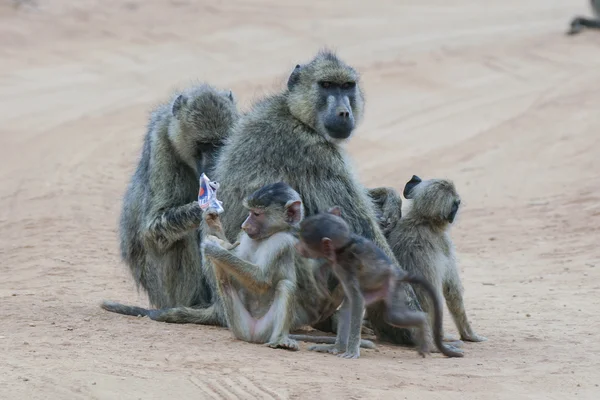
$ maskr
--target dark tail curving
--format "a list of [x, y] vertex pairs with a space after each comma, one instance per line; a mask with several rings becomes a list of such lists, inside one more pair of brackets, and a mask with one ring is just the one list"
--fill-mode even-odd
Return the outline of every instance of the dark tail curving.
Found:
[[408, 282], [412, 284], [419, 284], [427, 291], [434, 301], [434, 317], [433, 336], [436, 345], [441, 352], [448, 357], [464, 357], [464, 353], [454, 351], [446, 347], [443, 343], [442, 336], [442, 332], [443, 310], [441, 301], [433, 285], [420, 276], [412, 274], [407, 274], [400, 281]]
[[212, 305], [205, 308], [181, 307], [166, 308], [160, 309], [146, 309], [141, 307], [125, 305], [120, 303], [109, 301], [103, 301], [100, 307], [107, 311], [130, 316], [146, 316], [155, 321], [162, 322], [171, 323], [211, 325], [226, 326], [226, 323], [221, 316], [216, 307]]

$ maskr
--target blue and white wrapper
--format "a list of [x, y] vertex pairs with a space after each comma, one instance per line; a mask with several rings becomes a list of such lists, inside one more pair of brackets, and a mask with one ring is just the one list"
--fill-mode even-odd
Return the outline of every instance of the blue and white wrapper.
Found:
[[210, 181], [208, 177], [203, 173], [202, 174], [199, 181], [200, 186], [199, 184], [198, 202], [201, 209], [205, 211], [209, 208], [214, 208], [220, 215], [224, 210], [221, 200], [220, 202], [216, 197], [216, 193], [220, 185], [216, 182]]

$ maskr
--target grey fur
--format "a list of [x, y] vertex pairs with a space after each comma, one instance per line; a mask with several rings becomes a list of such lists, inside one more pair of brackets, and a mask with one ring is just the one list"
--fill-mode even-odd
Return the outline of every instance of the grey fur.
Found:
[[[257, 103], [240, 121], [220, 155], [215, 172], [215, 177], [221, 184], [219, 195], [228, 208], [222, 216], [225, 233], [230, 240], [234, 240], [245, 217], [242, 199], [263, 185], [283, 180], [290, 184], [302, 196], [306, 217], [338, 204], [344, 211], [344, 217], [356, 233], [372, 240], [389, 256], [393, 255], [379, 227], [375, 214], [375, 208], [367, 192], [352, 173], [347, 155], [340, 145], [344, 140], [329, 135], [319, 118], [328, 108], [327, 100], [320, 96], [318, 81], [327, 80], [340, 83], [348, 81], [357, 82], [345, 105], [350, 103], [354, 124], [359, 124], [363, 116], [364, 100], [358, 73], [330, 51], [321, 51], [314, 59], [294, 70], [287, 89], [278, 94], [268, 96]], [[366, 312], [376, 334], [379, 338], [398, 343], [412, 343], [409, 332], [405, 329], [394, 328], [385, 323], [381, 305], [373, 305]], [[410, 285], [406, 285], [408, 306], [416, 310], [420, 309]], [[214, 279], [211, 275], [212, 267], [206, 262], [206, 273], [211, 279], [214, 288]], [[313, 324], [326, 321], [331, 316], [322, 314]], [[332, 278], [330, 290], [334, 290], [340, 284]], [[214, 302], [218, 303], [218, 298], [213, 298]]]
[[[460, 198], [452, 181], [441, 179], [435, 179], [419, 182], [419, 178], [414, 176], [405, 188], [405, 197], [411, 201], [409, 209], [402, 218], [388, 228], [386, 236], [400, 264], [409, 273], [420, 274], [435, 287], [440, 296], [444, 297], [454, 321], [459, 330], [461, 339], [467, 341], [482, 341], [487, 339], [476, 334], [471, 327], [466, 315], [463, 299], [463, 288], [456, 263], [455, 250], [449, 231], [460, 205]], [[415, 287], [419, 302], [425, 311], [432, 317], [433, 305], [430, 298], [421, 288]], [[456, 341], [452, 337], [446, 336], [446, 341]], [[431, 332], [428, 339], [432, 348]], [[454, 344], [460, 346], [460, 341]]]
[[197, 202], [199, 186], [199, 175], [204, 171], [212, 179], [212, 166], [218, 150], [239, 117], [235, 100], [230, 92], [220, 91], [204, 83], [174, 94], [168, 103], [158, 105], [151, 114], [140, 160], [125, 193], [119, 225], [121, 257], [128, 266], [137, 286], [146, 292], [152, 305], [157, 307], [192, 306], [204, 305], [210, 301], [210, 289], [207, 285], [202, 272], [198, 230], [202, 217], [202, 212]]
[[567, 32], [568, 35], [573, 35], [579, 33], [586, 28], [596, 30], [600, 29], [600, 0], [590, 0], [590, 5], [595, 18], [589, 18], [585, 17], [577, 16], [573, 18], [570, 24], [570, 28]]

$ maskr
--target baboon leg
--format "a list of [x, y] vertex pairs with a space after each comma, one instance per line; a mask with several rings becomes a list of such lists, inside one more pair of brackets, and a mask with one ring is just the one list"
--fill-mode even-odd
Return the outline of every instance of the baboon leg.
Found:
[[[424, 337], [430, 352], [436, 353], [440, 352], [435, 343], [433, 336], [433, 329], [435, 321], [434, 304], [434, 300], [428, 294], [425, 289], [417, 286], [414, 290], [421, 305], [426, 313], [427, 324], [424, 328]], [[436, 289], [442, 287], [441, 283], [436, 283], [432, 285], [438, 293], [438, 298], [442, 299], [442, 292]], [[443, 328], [442, 326], [442, 337], [444, 337]], [[456, 344], [460, 347], [460, 342]], [[449, 342], [455, 342], [450, 340], [449, 340]]]
[[448, 308], [460, 334], [461, 339], [465, 341], [478, 342], [488, 340], [485, 337], [477, 335], [473, 330], [467, 317], [464, 305], [462, 284], [458, 275], [456, 268], [451, 268], [449, 274], [449, 275], [443, 284], [444, 297]]
[[288, 335], [292, 322], [293, 314], [290, 312], [293, 304], [293, 293], [295, 289], [295, 285], [289, 280], [282, 280], [277, 283], [273, 303], [268, 311], [258, 322], [256, 326], [256, 331], [260, 333], [270, 331], [272, 332], [266, 345], [272, 348], [281, 348], [291, 350], [298, 350], [298, 343]]
[[339, 322], [337, 328], [337, 332], [336, 339], [334, 344], [316, 345], [308, 347], [308, 351], [325, 352], [333, 354], [338, 354], [345, 353], [347, 349], [350, 330], [351, 308], [350, 302], [345, 298], [339, 311]]

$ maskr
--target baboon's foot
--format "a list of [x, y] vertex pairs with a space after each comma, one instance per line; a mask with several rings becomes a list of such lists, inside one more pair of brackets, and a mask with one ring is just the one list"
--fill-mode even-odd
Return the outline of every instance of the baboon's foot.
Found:
[[344, 352], [344, 350], [340, 349], [334, 344], [328, 344], [326, 345], [314, 345], [309, 347], [308, 350], [310, 351], [314, 351], [319, 352], [328, 353], [336, 355]]
[[473, 333], [469, 334], [465, 334], [461, 336], [462, 341], [477, 342], [481, 342], [489, 340], [486, 337], [478, 335], [476, 333]]
[[358, 359], [360, 356], [360, 349], [358, 346], [356, 349], [348, 350], [346, 352], [339, 354], [338, 353], [338, 357], [348, 359]]
[[361, 335], [375, 335], [374, 331], [371, 328], [364, 325], [362, 326], [361, 327]]
[[459, 337], [458, 336], [446, 333], [443, 334], [443, 339], [441, 340], [448, 342], [452, 342], [459, 341]]
[[284, 337], [278, 340], [266, 343], [266, 346], [273, 348], [284, 349], [292, 351], [296, 351], [299, 350], [298, 342], [295, 340], [288, 337]]

